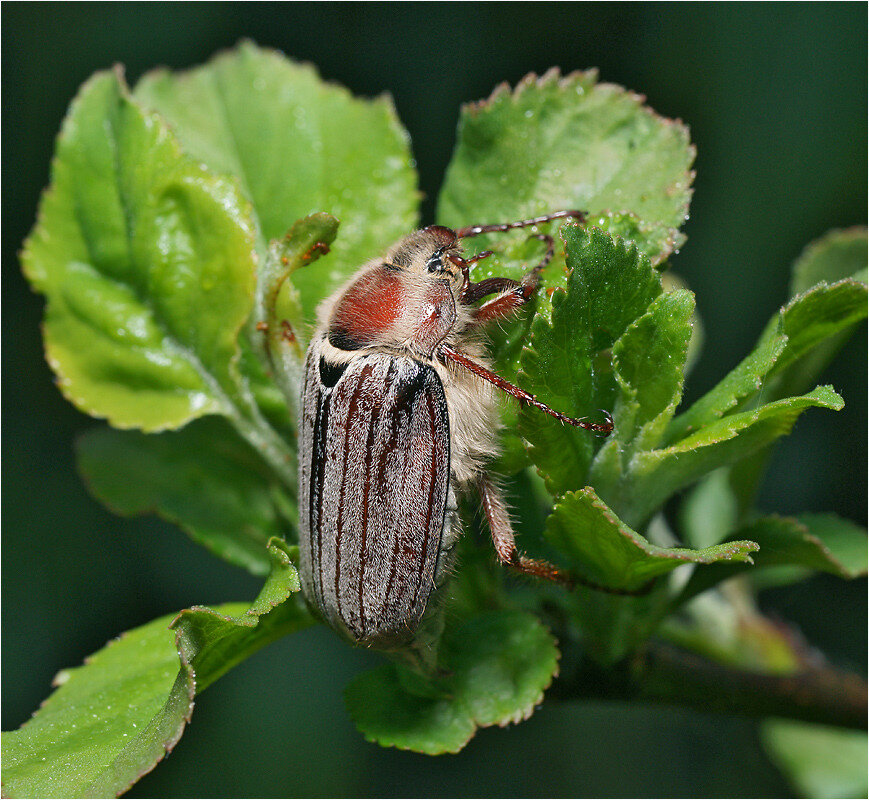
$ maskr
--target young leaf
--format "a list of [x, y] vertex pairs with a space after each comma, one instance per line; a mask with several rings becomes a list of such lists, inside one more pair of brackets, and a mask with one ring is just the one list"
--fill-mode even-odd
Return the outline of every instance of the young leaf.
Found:
[[532, 614], [518, 611], [497, 611], [474, 618], [447, 633], [441, 643], [442, 677], [429, 682], [394, 664], [388, 664], [358, 676], [347, 688], [345, 696], [349, 711], [356, 725], [369, 741], [431, 755], [460, 751], [473, 736], [477, 728], [518, 722], [530, 716], [557, 672], [559, 654], [553, 637]]
[[797, 515], [797, 522], [806, 528], [807, 533], [804, 538], [807, 554], [817, 547], [817, 556], [812, 556], [812, 567], [848, 579], [865, 576], [867, 572], [867, 532], [865, 528], [830, 513], [806, 513]]
[[660, 295], [652, 302], [647, 312], [632, 323], [613, 346], [613, 367], [620, 391], [614, 409], [615, 433], [607, 445], [623, 449], [623, 459], [633, 450], [650, 449], [658, 444], [664, 427], [670, 420], [681, 397], [684, 378], [684, 366], [691, 334], [691, 318], [694, 308], [693, 294], [685, 290], [678, 290]]
[[562, 209], [579, 209], [588, 212], [592, 224], [610, 227], [631, 239], [656, 264], [681, 245], [684, 237], [677, 231], [686, 218], [693, 176], [689, 170], [695, 154], [683, 124], [659, 117], [642, 105], [642, 98], [612, 84], [598, 84], [596, 72], [574, 73], [562, 78], [555, 69], [540, 77], [529, 75], [511, 92], [506, 84], [499, 86], [487, 100], [464, 107], [459, 128], [459, 140], [439, 198], [438, 219], [450, 226], [518, 220]]
[[176, 617], [166, 616], [124, 634], [87, 659], [83, 666], [62, 671], [55, 679], [56, 690], [22, 728], [2, 734], [4, 797], [105, 797], [119, 795], [150, 770], [176, 745], [192, 713], [194, 696], [231, 667], [275, 638], [310, 624], [310, 617], [295, 603], [286, 601], [298, 588], [298, 579], [284, 545], [275, 542], [270, 549], [274, 565], [272, 574], [254, 605], [228, 604], [216, 610], [189, 610]]
[[[660, 278], [647, 259], [632, 246], [597, 229], [585, 230], [575, 224], [562, 227], [562, 236], [567, 249], [567, 263], [571, 271], [566, 290], [555, 289], [551, 299], [551, 321], [540, 311], [533, 321], [531, 339], [521, 358], [520, 384], [536, 387], [538, 399], [555, 409], [573, 416], [598, 414], [597, 409], [613, 408], [617, 387], [611, 364], [611, 349], [632, 322], [645, 313], [649, 305], [661, 292]], [[583, 486], [592, 454], [593, 438], [587, 431], [568, 427], [534, 409], [523, 408], [520, 412], [520, 431], [528, 442], [531, 459], [546, 479], [547, 488], [555, 495]]]
[[[766, 401], [799, 394], [815, 383], [827, 365], [851, 335], [859, 322], [867, 316], [867, 301], [865, 256], [867, 247], [865, 228], [842, 232], [833, 232], [809, 246], [794, 266], [792, 290], [801, 290], [768, 324], [761, 337], [759, 349], [768, 346], [780, 335], [788, 336], [787, 345], [779, 355], [764, 382], [759, 397]], [[736, 492], [743, 512], [750, 508], [768, 462], [768, 452], [762, 451], [732, 467], [730, 481]]]
[[866, 287], [856, 280], [861, 271], [865, 278], [867, 244], [865, 230], [854, 229], [846, 232], [835, 231], [809, 246], [794, 266], [792, 289], [796, 295], [768, 324], [754, 351], [711, 391], [673, 421], [667, 432], [666, 442], [673, 443], [709, 423], [761, 389], [766, 399], [775, 399], [804, 391], [817, 377], [823, 367], [842, 344], [847, 330], [866, 316]]
[[634, 591], [642, 589], [650, 580], [665, 574], [686, 563], [711, 564], [720, 561], [738, 561], [752, 564], [751, 553], [757, 550], [757, 545], [750, 541], [738, 541], [697, 550], [685, 548], [664, 548], [653, 544], [624, 524], [597, 496], [590, 486], [576, 492], [569, 492], [559, 500], [547, 521], [545, 535], [582, 577], [600, 586], [613, 590]]
[[307, 327], [299, 294], [290, 277], [298, 270], [309, 265], [328, 252], [336, 237], [339, 221], [327, 213], [321, 212], [297, 221], [282, 239], [272, 241], [259, 274], [257, 297], [257, 314], [265, 329], [260, 328], [252, 334], [258, 336], [272, 375], [282, 390], [294, 431], [300, 411], [299, 406], [303, 376], [303, 364], [308, 343], [306, 339]]
[[228, 413], [237, 387], [238, 332], [251, 311], [254, 285], [254, 232], [247, 205], [230, 182], [217, 178], [181, 153], [170, 131], [157, 117], [142, 113], [112, 73], [99, 73], [85, 84], [65, 119], [52, 171], [52, 185], [43, 196], [38, 222], [24, 246], [24, 270], [36, 289], [47, 296], [45, 335], [47, 355], [66, 397], [84, 412], [108, 418], [113, 425], [153, 431], [178, 427], [206, 413]]
[[290, 559], [298, 560], [298, 549], [276, 538], [269, 541], [268, 551], [272, 564], [270, 573], [258, 597], [246, 611], [240, 604], [219, 608], [195, 607], [182, 611], [173, 622], [182, 668], [186, 667], [194, 680], [196, 693], [201, 692], [229, 670], [271, 642], [315, 623], [302, 602], [295, 594], [300, 588], [298, 574]]
[[305, 337], [304, 313], [298, 291], [288, 280], [296, 271], [308, 266], [322, 256], [329, 253], [338, 233], [339, 221], [329, 213], [320, 212], [296, 221], [284, 237], [271, 241], [267, 256], [259, 273], [258, 305], [262, 319], [268, 324], [268, 337], [270, 344], [291, 342], [295, 345], [292, 349], [299, 359], [303, 360], [308, 343]]
[[673, 443], [719, 418], [732, 409], [741, 401], [757, 392], [763, 386], [763, 380], [785, 349], [788, 340], [786, 335], [779, 333], [772, 333], [762, 339], [752, 352], [709, 392], [697, 401], [685, 412], [672, 421], [667, 430], [665, 437], [666, 443]]
[[636, 454], [629, 464], [629, 479], [619, 486], [610, 488], [613, 494], [604, 498], [630, 525], [639, 526], [672, 494], [693, 483], [709, 471], [742, 459], [790, 432], [799, 415], [812, 406], [837, 410], [843, 407], [843, 399], [829, 387], [822, 386], [803, 396], [783, 399], [756, 409], [724, 417], [670, 447]]
[[342, 232], [328, 261], [293, 276], [308, 323], [313, 321], [316, 305], [360, 265], [373, 258], [416, 225], [419, 197], [407, 136], [387, 95], [371, 101], [354, 98], [345, 88], [323, 81], [312, 66], [293, 63], [280, 53], [243, 41], [237, 48], [220, 55], [204, 66], [179, 74], [160, 69], [144, 76], [135, 89], [136, 98], [168, 119], [186, 152], [219, 173], [234, 176], [253, 205], [258, 223], [260, 254], [264, 256], [268, 240], [282, 237], [294, 220], [324, 210], [341, 220]]
[[78, 440], [78, 465], [92, 493], [116, 514], [133, 515], [155, 512], [178, 525], [195, 540], [218, 556], [255, 574], [267, 574], [271, 565], [265, 545], [272, 536], [284, 537], [296, 527], [297, 513], [294, 502], [254, 450], [222, 419], [206, 418], [192, 423], [179, 431], [153, 435], [107, 429], [93, 429]]
[[[844, 579], [851, 579], [867, 574], [867, 538], [865, 529], [832, 514], [805, 514], [794, 517], [764, 516], [736, 531], [734, 536], [758, 542], [760, 550], [754, 557], [755, 565], [751, 573], [770, 567], [796, 567], [801, 569], [793, 573], [797, 579], [807, 570], [826, 572]], [[696, 572], [685, 585], [679, 599], [680, 604], [722, 581], [746, 571], [742, 564], [722, 565], [710, 569]]]
[[844, 279], [851, 279], [867, 283], [867, 262], [869, 262], [869, 246], [867, 246], [867, 232], [865, 228], [856, 227], [845, 230], [834, 230], [808, 245], [793, 266], [790, 292], [792, 297], [804, 293], [820, 282], [831, 284]]
[[805, 358], [821, 344], [865, 318], [867, 314], [867, 285], [847, 279], [830, 285], [822, 283], [796, 297], [780, 311], [780, 320], [774, 316], [761, 337], [761, 342], [778, 335], [780, 323], [780, 332], [787, 336], [787, 345], [770, 372], [769, 378], [779, 376], [778, 384], [786, 378], [787, 387], [777, 387], [774, 383], [766, 389], [767, 396], [780, 396], [781, 391], [790, 391], [793, 385], [800, 387], [795, 391], [801, 391], [814, 380], [817, 372], [808, 373], [805, 369], [794, 370], [795, 374], [784, 376], [780, 375], [798, 361]]

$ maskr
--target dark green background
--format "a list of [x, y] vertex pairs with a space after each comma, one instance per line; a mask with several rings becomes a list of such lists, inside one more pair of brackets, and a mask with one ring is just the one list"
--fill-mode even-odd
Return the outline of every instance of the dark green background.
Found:
[[[191, 67], [245, 36], [317, 64], [324, 76], [366, 96], [390, 91], [412, 139], [430, 222], [440, 178], [452, 150], [459, 103], [484, 97], [501, 81], [515, 82], [529, 71], [599, 67], [602, 78], [645, 94], [656, 111], [687, 121], [698, 149], [696, 189], [686, 246], [672, 264], [696, 292], [708, 335], [704, 355], [689, 381], [689, 400], [708, 388], [748, 350], [767, 318], [785, 300], [789, 265], [806, 243], [831, 228], [866, 223], [866, 9], [864, 4], [641, 5], [556, 3], [19, 4], [3, 4], [3, 499], [3, 729], [20, 725], [49, 691], [50, 678], [127, 628], [188, 605], [254, 597], [259, 583], [211, 557], [175, 530], [154, 520], [126, 521], [113, 517], [89, 498], [74, 471], [71, 447], [75, 434], [93, 424], [61, 400], [40, 352], [41, 303], [20, 277], [16, 253], [34, 218], [39, 192], [47, 183], [54, 136], [76, 88], [94, 71], [122, 61], [131, 83], [152, 66]], [[789, 790], [761, 754], [753, 723], [679, 711], [599, 703], [546, 705], [527, 723], [505, 730], [483, 730], [462, 754], [435, 759], [374, 747], [354, 732], [340, 697], [349, 677], [372, 661], [320, 628], [280, 642], [229, 674], [199, 700], [192, 725], [170, 758], [133, 790], [141, 796], [613, 796], [779, 796]], [[866, 523], [866, 348], [864, 327], [824, 377], [844, 395], [848, 407], [839, 414], [811, 410], [778, 450], [760, 504], [770, 511], [832, 510]], [[865, 669], [866, 586], [818, 578], [762, 596], [763, 605], [796, 624], [838, 663]]]

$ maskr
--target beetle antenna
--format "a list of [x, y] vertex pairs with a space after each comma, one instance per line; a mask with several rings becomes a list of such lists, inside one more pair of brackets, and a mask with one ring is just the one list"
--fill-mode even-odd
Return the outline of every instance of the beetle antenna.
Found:
[[509, 223], [467, 226], [456, 231], [456, 239], [468, 238], [485, 233], [504, 232], [512, 229], [523, 228], [545, 223], [556, 219], [573, 218], [583, 223], [586, 218], [586, 212], [577, 210], [564, 210], [532, 218]]

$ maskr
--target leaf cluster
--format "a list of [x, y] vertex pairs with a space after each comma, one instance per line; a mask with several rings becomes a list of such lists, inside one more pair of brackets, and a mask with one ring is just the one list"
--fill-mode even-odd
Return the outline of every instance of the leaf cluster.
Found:
[[[196, 608], [138, 627], [56, 680], [57, 690], [28, 724], [4, 736], [4, 783], [8, 795], [121, 793], [171, 749], [189, 719], [196, 694], [272, 639], [315, 623], [300, 598], [292, 544], [297, 538], [296, 433], [301, 366], [318, 305], [360, 265], [417, 225], [419, 196], [408, 140], [388, 97], [363, 101], [280, 55], [246, 43], [185, 74], [155, 71], [129, 90], [119, 72], [99, 73], [83, 86], [66, 117], [36, 225], [23, 250], [23, 267], [34, 288], [46, 297], [45, 352], [65, 396], [81, 410], [109, 422], [78, 442], [79, 466], [93, 494], [121, 515], [155, 512], [174, 522], [217, 556], [267, 579], [257, 601], [212, 609]], [[478, 727], [519, 721], [531, 713], [558, 672], [560, 640], [600, 670], [626, 663], [655, 635], [727, 664], [769, 671], [797, 669], [801, 661], [781, 632], [759, 624], [747, 576], [797, 580], [813, 569], [849, 578], [866, 571], [865, 532], [831, 515], [763, 516], [752, 505], [769, 449], [810, 408], [839, 410], [844, 401], [815, 378], [866, 313], [866, 232], [836, 232], [810, 247], [794, 267], [793, 296], [772, 318], [750, 354], [687, 410], [680, 407], [697, 321], [692, 292], [662, 283], [663, 270], [684, 239], [694, 154], [685, 126], [657, 116], [637, 97], [586, 72], [563, 77], [553, 70], [463, 109], [457, 145], [439, 198], [438, 222], [453, 226], [527, 218], [564, 208], [583, 208], [588, 221], [549, 228], [559, 244], [534, 302], [490, 338], [496, 369], [554, 408], [577, 417], [611, 409], [616, 429], [606, 441], [505, 402], [498, 472], [523, 480], [546, 515], [540, 531], [521, 531], [526, 549], [571, 570], [577, 589], [515, 585], [469, 546], [447, 608], [436, 673], [421, 674], [398, 659], [356, 679], [347, 690], [347, 705], [360, 730], [372, 741], [432, 754], [460, 750]], [[496, 274], [518, 277], [541, 256], [540, 243], [523, 232], [479, 243], [497, 254], [477, 266], [477, 281]], [[738, 599], [716, 590], [723, 580], [742, 575]], [[661, 513], [672, 497], [683, 497], [678, 515]]]

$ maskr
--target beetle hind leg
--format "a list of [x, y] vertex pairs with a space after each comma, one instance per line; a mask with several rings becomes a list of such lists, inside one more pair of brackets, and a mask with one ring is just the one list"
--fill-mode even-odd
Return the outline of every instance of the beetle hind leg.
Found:
[[546, 561], [532, 559], [520, 553], [516, 546], [512, 525], [504, 499], [500, 491], [489, 477], [484, 476], [479, 479], [478, 487], [488, 522], [496, 555], [501, 563], [525, 574], [570, 586], [574, 583], [568, 576]]

